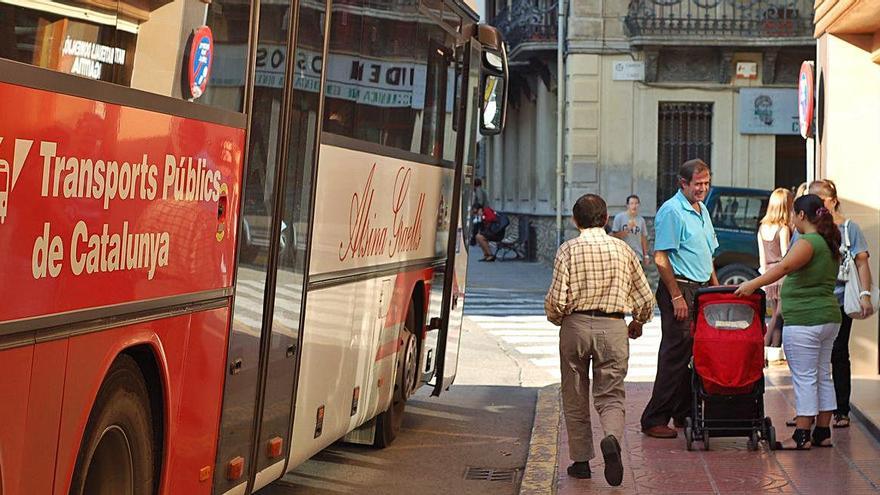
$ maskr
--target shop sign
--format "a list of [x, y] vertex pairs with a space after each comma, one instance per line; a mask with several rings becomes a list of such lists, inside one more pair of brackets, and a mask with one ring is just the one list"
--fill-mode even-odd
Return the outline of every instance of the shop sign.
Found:
[[739, 94], [739, 133], [746, 134], [796, 135], [799, 131], [797, 90], [793, 89], [773, 88], [742, 88]]
[[211, 66], [214, 54], [214, 48], [212, 32], [208, 26], [203, 26], [194, 30], [190, 41], [190, 45], [188, 49], [188, 57], [186, 65], [187, 71], [188, 91], [192, 98], [198, 98], [205, 92], [210, 76]]
[[800, 133], [802, 137], [807, 138], [813, 137], [814, 129], [815, 90], [814, 83], [814, 64], [810, 61], [804, 61], [801, 67], [798, 79], [798, 111], [800, 127]]

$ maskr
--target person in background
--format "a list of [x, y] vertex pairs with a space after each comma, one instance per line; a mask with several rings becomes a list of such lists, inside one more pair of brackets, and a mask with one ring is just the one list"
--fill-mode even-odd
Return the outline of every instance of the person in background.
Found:
[[471, 230], [470, 243], [471, 247], [477, 243], [476, 238], [482, 227], [482, 209], [487, 206], [489, 206], [488, 199], [488, 195], [486, 191], [482, 186], [482, 180], [479, 178], [475, 178], [473, 184], [473, 193], [471, 209], [471, 217], [473, 220]]
[[[793, 384], [796, 406], [795, 430], [790, 441], [776, 444], [778, 449], [808, 450], [812, 447], [831, 447], [831, 417], [837, 406], [831, 372], [832, 348], [840, 327], [841, 317], [834, 291], [840, 257], [840, 233], [834, 224], [832, 215], [817, 195], [807, 194], [794, 201], [795, 225], [801, 235], [781, 262], [772, 267], [764, 274], [740, 285], [735, 294], [742, 296], [750, 295], [760, 287], [770, 285], [785, 276], [786, 280], [781, 289], [781, 301], [785, 317], [785, 327], [782, 337]], [[814, 421], [817, 426], [810, 431]]]
[[483, 253], [484, 257], [477, 261], [486, 262], [493, 262], [497, 259], [492, 252], [488, 242], [498, 242], [503, 239], [509, 222], [509, 218], [501, 212], [497, 212], [488, 206], [484, 206], [481, 210], [482, 214], [481, 227], [480, 231], [476, 236], [476, 241]]
[[612, 235], [623, 240], [634, 250], [643, 266], [649, 264], [650, 260], [647, 237], [647, 228], [645, 220], [639, 213], [640, 201], [639, 197], [634, 194], [627, 197], [626, 202], [627, 206], [627, 210], [616, 215], [613, 220], [612, 229]]
[[[794, 199], [796, 199], [806, 194], [807, 192], [808, 183], [806, 182], [802, 182], [797, 188], [794, 194]], [[796, 235], [796, 230], [795, 233]]]
[[709, 285], [719, 285], [713, 264], [713, 254], [718, 244], [710, 214], [703, 201], [707, 196], [711, 182], [711, 173], [708, 165], [700, 159], [686, 161], [679, 169], [679, 191], [662, 205], [656, 215], [654, 261], [660, 275], [656, 296], [661, 315], [661, 338], [656, 375], [650, 400], [641, 417], [641, 426], [643, 434], [658, 438], [675, 438], [678, 432], [667, 425], [671, 417], [675, 427], [684, 427], [686, 418], [691, 413], [691, 376], [688, 366], [692, 356], [693, 339], [691, 335], [692, 307], [696, 290]]
[[[841, 212], [836, 185], [830, 179], [813, 181], [809, 187], [809, 192], [821, 198], [826, 209], [830, 211], [842, 237], [848, 232], [850, 252], [854, 260], [863, 291], [860, 295], [863, 319], [874, 313], [870, 300], [870, 289], [872, 285], [872, 275], [870, 271], [868, 246], [860, 227], [855, 222], [846, 219]], [[848, 428], [850, 421], [851, 367], [849, 349], [852, 320], [843, 309], [845, 282], [838, 280], [834, 289], [839, 304], [842, 321], [831, 355], [831, 368], [836, 396], [837, 408], [834, 415], [834, 428]], [[846, 246], [846, 238], [840, 244]]]
[[[654, 299], [638, 259], [624, 242], [608, 235], [603, 229], [608, 217], [605, 201], [599, 195], [587, 194], [578, 199], [573, 208], [573, 221], [580, 232], [579, 236], [566, 242], [558, 249], [554, 264], [552, 282], [545, 299], [545, 311], [549, 322], [560, 326], [559, 341], [562, 401], [572, 463], [566, 472], [574, 478], [591, 478], [589, 460], [594, 457], [594, 451], [590, 410], [590, 370], [592, 370], [592, 395], [605, 435], [600, 444], [605, 463], [604, 476], [611, 486], [622, 484], [623, 470], [619, 441], [623, 439], [625, 424], [625, 393], [624, 380], [628, 369], [629, 341], [642, 335], [642, 325], [652, 317]], [[627, 326], [623, 313], [632, 310], [633, 320]]]
[[[791, 212], [793, 201], [792, 193], [786, 188], [776, 188], [770, 196], [766, 214], [761, 221], [757, 236], [758, 240], [760, 267], [760, 273], [764, 274], [781, 261], [789, 249], [791, 234]], [[772, 311], [772, 315], [765, 338], [765, 347], [780, 348], [782, 337], [782, 319], [779, 301], [779, 292], [784, 279], [779, 280], [764, 287], [767, 302]], [[768, 360], [772, 357], [768, 353]]]

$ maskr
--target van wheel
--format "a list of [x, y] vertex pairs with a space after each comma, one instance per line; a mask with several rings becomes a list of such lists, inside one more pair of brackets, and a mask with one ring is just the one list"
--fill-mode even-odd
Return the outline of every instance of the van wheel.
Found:
[[397, 366], [395, 383], [391, 403], [387, 410], [377, 416], [374, 446], [378, 448], [385, 448], [393, 442], [401, 430], [406, 401], [415, 389], [418, 371], [418, 341], [414, 334], [415, 322], [415, 306], [411, 300], [404, 327], [399, 333], [400, 347], [397, 353]]
[[735, 263], [733, 264], [727, 265], [718, 270], [717, 275], [720, 285], [739, 285], [755, 278], [759, 276], [758, 272], [747, 266], [742, 264]]
[[134, 359], [127, 355], [120, 355], [113, 364], [102, 384], [89, 417], [77, 459], [69, 493], [73, 495], [152, 495], [154, 491], [154, 477], [155, 447], [153, 443], [153, 428], [149, 394], [142, 374]]

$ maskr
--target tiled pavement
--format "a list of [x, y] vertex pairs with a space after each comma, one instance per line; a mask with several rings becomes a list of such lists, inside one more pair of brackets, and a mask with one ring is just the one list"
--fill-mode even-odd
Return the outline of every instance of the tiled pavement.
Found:
[[[833, 430], [834, 449], [818, 448], [803, 452], [770, 451], [764, 446], [757, 452], [747, 451], [745, 438], [711, 439], [711, 451], [704, 452], [697, 441], [693, 452], [686, 451], [683, 435], [673, 440], [652, 439], [641, 434], [638, 420], [651, 392], [656, 352], [659, 342], [659, 317], [650, 323], [641, 339], [630, 342], [633, 360], [627, 382], [627, 429], [623, 443], [625, 474], [623, 486], [612, 488], [604, 481], [601, 453], [591, 463], [593, 477], [590, 481], [569, 478], [565, 470], [569, 464], [567, 436], [559, 411], [558, 385], [548, 385], [558, 381], [558, 352], [555, 348], [557, 330], [543, 319], [542, 296], [549, 282], [550, 270], [546, 265], [514, 262], [476, 263], [470, 264], [468, 314], [472, 321], [486, 329], [511, 355], [520, 356], [536, 370], [527, 386], [540, 386], [528, 462], [521, 483], [521, 495], [601, 493], [618, 494], [855, 494], [880, 493], [880, 445], [854, 417], [850, 429]], [[766, 369], [768, 384], [764, 398], [766, 414], [773, 419], [779, 440], [791, 435], [792, 430], [783, 423], [793, 415], [793, 395], [786, 365]], [[593, 410], [594, 431], [598, 432], [599, 421]], [[596, 432], [597, 452], [599, 436]]]
[[[880, 492], [880, 446], [859, 422], [854, 421], [851, 428], [833, 430], [834, 449], [818, 448], [803, 452], [787, 451], [770, 451], [764, 446], [758, 452], [747, 451], [745, 438], [711, 439], [709, 452], [698, 450], [703, 446], [695, 441], [695, 451], [687, 452], [681, 429], [678, 439], [666, 440], [646, 437], [640, 431], [638, 419], [651, 393], [651, 383], [627, 383], [627, 428], [623, 442], [625, 476], [623, 485], [614, 489], [606, 483], [602, 474], [603, 464], [596, 440], [597, 456], [591, 463], [593, 478], [587, 481], [570, 478], [565, 471], [569, 463], [567, 437], [564, 425], [560, 420], [555, 486], [558, 495], [591, 493], [662, 494], [752, 494], [763, 493], [808, 494], [859, 494]], [[778, 438], [789, 437], [792, 430], [784, 426], [784, 420], [792, 416], [793, 398], [786, 366], [772, 367], [767, 374], [769, 384], [764, 397], [766, 412], [775, 422]], [[600, 422], [593, 411], [594, 432]]]

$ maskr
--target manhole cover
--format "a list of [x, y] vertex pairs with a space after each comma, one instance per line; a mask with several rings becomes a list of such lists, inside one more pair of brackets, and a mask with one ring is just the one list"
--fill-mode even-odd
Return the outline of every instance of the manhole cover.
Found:
[[507, 468], [499, 469], [494, 468], [468, 467], [465, 474], [465, 480], [491, 481], [513, 483], [516, 479], [519, 470]]

